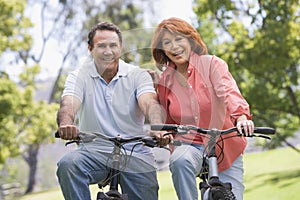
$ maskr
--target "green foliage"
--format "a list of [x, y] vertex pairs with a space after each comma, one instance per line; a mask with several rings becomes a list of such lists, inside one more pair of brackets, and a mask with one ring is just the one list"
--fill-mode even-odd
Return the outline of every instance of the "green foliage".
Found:
[[18, 106], [17, 102], [21, 95], [17, 88], [16, 84], [8, 79], [7, 77], [1, 77], [0, 82], [0, 111], [1, 109], [0, 116], [0, 146], [1, 144], [0, 153], [0, 165], [5, 162], [5, 159], [9, 157], [16, 156], [19, 151], [17, 142], [15, 140], [17, 133], [14, 121], [14, 115], [16, 110]]
[[20, 80], [22, 85], [25, 86], [33, 86], [34, 88], [35, 84], [35, 78], [38, 74], [40, 71], [40, 65], [38, 64], [33, 65], [35, 66], [24, 66], [24, 72], [20, 74]]
[[[299, 16], [300, 6], [297, 1], [283, 1], [277, 0], [255, 1], [236, 1], [196, 0], [195, 12], [196, 12], [200, 25], [198, 29], [204, 40], [209, 37], [207, 41], [212, 42], [212, 46], [208, 44], [211, 53], [215, 54], [224, 59], [228, 63], [230, 70], [237, 81], [242, 93], [250, 104], [254, 122], [258, 126], [270, 126], [276, 128], [277, 132], [280, 136], [273, 140], [269, 147], [273, 148], [279, 145], [282, 140], [294, 134], [299, 128], [300, 110], [299, 105], [300, 95], [299, 84], [300, 48], [299, 50], [300, 42], [299, 35], [300, 29]], [[211, 33], [200, 26], [204, 23], [208, 30], [215, 30]], [[212, 33], [217, 36], [212, 38]]]
[[56, 115], [56, 111], [58, 108], [58, 104], [49, 104], [44, 101], [38, 101], [33, 103], [30, 109], [24, 109], [20, 116], [25, 116], [19, 119], [19, 124], [20, 128], [19, 130], [18, 141], [24, 145], [23, 147], [27, 148], [26, 145], [31, 146], [29, 145], [37, 144], [39, 145], [45, 143], [54, 142], [53, 132], [56, 128], [56, 120], [55, 122]]
[[34, 95], [34, 89], [31, 85], [23, 89], [19, 89], [16, 83], [3, 76], [0, 80], [0, 107], [1, 111], [0, 116], [0, 142], [1, 146], [0, 155], [0, 163], [3, 164], [8, 157], [13, 157], [17, 155], [21, 152], [26, 152], [27, 146], [34, 144], [39, 144], [53, 142], [54, 140], [52, 133], [56, 128], [56, 112], [58, 108], [58, 104], [49, 104], [44, 101], [34, 101], [33, 97]]
[[0, 19], [1, 23], [0, 28], [0, 57], [2, 52], [10, 48], [13, 51], [17, 51], [25, 49], [29, 49], [30, 45], [32, 44], [32, 40], [30, 35], [26, 32], [27, 28], [32, 26], [30, 20], [24, 16], [23, 12], [25, 8], [26, 4], [26, 0], [13, 0], [9, 1], [5, 0], [0, 0]]

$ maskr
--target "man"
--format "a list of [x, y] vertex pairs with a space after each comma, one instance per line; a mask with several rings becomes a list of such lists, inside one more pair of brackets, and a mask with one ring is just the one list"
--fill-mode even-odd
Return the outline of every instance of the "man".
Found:
[[[120, 59], [122, 46], [122, 36], [118, 27], [111, 23], [103, 22], [93, 27], [88, 35], [88, 48], [92, 58], [92, 61], [86, 63], [80, 68], [71, 73], [67, 78], [59, 111], [57, 116], [58, 126], [58, 131], [61, 138], [66, 140], [77, 139], [79, 132], [97, 132], [112, 137], [119, 135], [122, 137], [138, 136], [143, 135], [143, 127], [145, 115], [152, 124], [164, 122], [151, 77], [147, 71], [126, 63]], [[91, 199], [88, 185], [103, 182], [108, 175], [109, 171], [107, 166], [108, 160], [113, 149], [113, 144], [98, 138], [95, 141], [84, 144], [80, 144], [78, 149], [73, 152], [66, 154], [58, 163], [57, 175], [65, 199], [70, 200], [86, 200]], [[120, 180], [122, 191], [128, 195], [129, 199], [135, 200], [139, 199], [144, 200], [158, 199], [158, 186], [154, 164], [155, 164], [154, 158], [149, 148], [142, 146], [136, 146], [129, 163], [121, 174]], [[172, 140], [172, 136], [163, 136], [163, 132], [154, 132], [161, 145], [165, 145]], [[127, 149], [129, 152], [133, 145], [128, 145]], [[79, 123], [76, 126], [74, 120]]]

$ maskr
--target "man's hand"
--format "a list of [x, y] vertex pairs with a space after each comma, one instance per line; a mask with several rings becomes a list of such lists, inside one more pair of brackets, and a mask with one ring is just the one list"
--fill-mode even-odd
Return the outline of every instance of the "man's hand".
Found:
[[58, 132], [60, 136], [60, 138], [67, 140], [74, 140], [78, 139], [78, 135], [79, 131], [77, 127], [73, 125], [63, 125], [58, 128]]
[[155, 136], [157, 140], [159, 143], [159, 145], [164, 146], [168, 145], [172, 140], [173, 142], [173, 136], [171, 134], [165, 135], [164, 134], [168, 132], [165, 131], [149, 131], [149, 135], [151, 136]]

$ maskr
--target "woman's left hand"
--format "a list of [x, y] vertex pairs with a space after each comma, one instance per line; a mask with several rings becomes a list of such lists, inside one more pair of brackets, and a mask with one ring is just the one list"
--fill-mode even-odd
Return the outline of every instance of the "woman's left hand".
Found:
[[248, 120], [246, 116], [245, 115], [241, 115], [237, 120], [236, 126], [239, 132], [239, 133], [243, 133], [247, 136], [251, 136], [253, 134], [254, 128], [254, 122], [252, 120]]

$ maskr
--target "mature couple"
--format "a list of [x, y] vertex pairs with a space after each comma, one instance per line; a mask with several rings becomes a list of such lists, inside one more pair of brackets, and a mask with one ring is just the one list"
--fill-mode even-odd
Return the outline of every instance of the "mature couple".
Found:
[[[197, 32], [190, 24], [183, 20], [176, 18], [169, 18], [161, 22], [156, 29], [152, 41], [152, 55], [159, 70], [163, 71], [161, 75], [137, 67], [120, 60], [122, 45], [122, 35], [118, 27], [112, 23], [104, 22], [98, 24], [91, 29], [88, 35], [88, 49], [93, 59], [69, 75], [66, 81], [57, 118], [60, 137], [67, 140], [78, 138], [78, 132], [96, 132], [113, 137], [119, 134], [125, 137], [144, 135], [143, 125], [146, 117], [151, 124], [160, 124], [165, 123], [194, 125], [199, 127], [224, 129], [236, 126], [240, 131], [243, 126], [247, 134], [252, 134], [254, 126], [250, 116], [249, 106], [241, 94], [233, 78], [228, 70], [226, 62], [215, 56], [208, 55], [206, 46]], [[108, 175], [107, 161], [112, 151], [112, 144], [98, 139], [84, 145], [79, 145], [77, 149], [65, 155], [58, 163], [57, 175], [65, 200], [86, 200], [91, 199], [88, 185], [99, 183], [105, 180]], [[174, 149], [170, 158], [170, 168], [175, 189], [179, 199], [189, 200], [198, 199], [198, 195], [195, 175], [199, 173], [202, 165], [203, 138], [188, 134], [185, 138], [175, 138], [184, 141], [183, 145]], [[122, 191], [128, 194], [130, 200], [158, 200], [158, 184], [154, 157], [148, 147], [135, 148], [132, 157], [120, 177]], [[243, 198], [243, 167], [242, 154], [246, 146], [246, 141], [242, 137], [224, 141], [225, 158], [219, 165], [220, 177], [222, 181], [231, 182], [233, 186], [233, 191], [238, 200]], [[174, 139], [172, 135], [164, 136], [164, 131], [156, 131], [149, 133], [157, 138], [161, 145], [166, 145]], [[158, 84], [154, 89], [153, 77]]]

